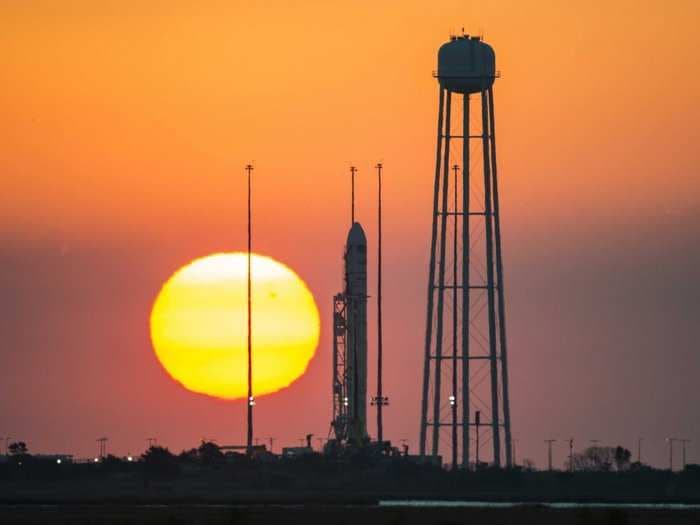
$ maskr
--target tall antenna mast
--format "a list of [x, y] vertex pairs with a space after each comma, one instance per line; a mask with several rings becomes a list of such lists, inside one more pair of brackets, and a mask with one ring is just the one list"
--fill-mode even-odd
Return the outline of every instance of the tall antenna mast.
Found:
[[355, 176], [358, 169], [354, 166], [350, 166], [351, 176], [351, 227], [355, 222]]
[[247, 174], [247, 210], [248, 215], [247, 226], [247, 325], [247, 429], [247, 451], [249, 455], [252, 453], [253, 441], [253, 407], [255, 403], [253, 395], [252, 380], [252, 296], [251, 292], [252, 284], [251, 274], [252, 240], [251, 205], [251, 176], [253, 169], [253, 165], [249, 164], [245, 167]]
[[377, 441], [383, 442], [383, 416], [382, 414], [383, 406], [388, 404], [388, 398], [383, 396], [382, 381], [383, 338], [382, 333], [382, 169], [383, 165], [379, 162], [376, 166], [378, 177], [378, 266], [377, 289], [377, 394], [372, 401], [377, 407]]

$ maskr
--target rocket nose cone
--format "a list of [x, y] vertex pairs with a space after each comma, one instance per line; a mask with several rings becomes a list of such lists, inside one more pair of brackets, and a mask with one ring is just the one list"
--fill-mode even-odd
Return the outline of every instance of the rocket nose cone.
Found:
[[348, 245], [366, 245], [367, 243], [366, 237], [363, 228], [358, 222], [354, 222], [348, 233], [347, 242]]

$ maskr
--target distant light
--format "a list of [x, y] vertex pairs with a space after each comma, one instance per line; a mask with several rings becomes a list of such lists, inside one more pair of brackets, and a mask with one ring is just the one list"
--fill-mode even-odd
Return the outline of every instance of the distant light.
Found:
[[450, 395], [449, 398], [450, 407], [451, 406], [455, 406], [456, 404], [456, 398], [454, 395]]
[[128, 456], [127, 459], [128, 462], [132, 462], [133, 461], [133, 457], [132, 456]]
[[62, 462], [62, 461], [60, 458], [56, 460], [56, 463], [60, 465]]
[[99, 457], [98, 459], [97, 457], [93, 459], [94, 463], [98, 463], [99, 461]]
[[250, 396], [249, 399], [249, 406], [255, 406], [255, 400], [254, 396]]

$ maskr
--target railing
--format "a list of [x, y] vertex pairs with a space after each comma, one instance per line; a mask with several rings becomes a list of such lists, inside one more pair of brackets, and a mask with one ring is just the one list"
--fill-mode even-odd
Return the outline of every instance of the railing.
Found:
[[495, 71], [493, 75], [449, 75], [451, 76], [443, 75], [439, 75], [437, 70], [433, 70], [432, 73], [433, 78], [446, 78], [451, 79], [449, 78], [460, 79], [477, 79], [484, 78], [493, 79], [502, 77], [500, 71]]

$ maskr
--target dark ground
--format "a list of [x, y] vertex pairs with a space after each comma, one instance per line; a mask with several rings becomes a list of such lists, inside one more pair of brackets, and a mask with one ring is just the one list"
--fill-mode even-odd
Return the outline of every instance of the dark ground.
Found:
[[700, 514], [696, 511], [668, 510], [596, 509], [556, 510], [533, 506], [526, 506], [507, 509], [407, 509], [349, 506], [314, 505], [253, 507], [172, 506], [163, 507], [149, 506], [117, 505], [71, 506], [50, 507], [32, 506], [0, 506], [0, 524], [54, 524], [107, 525], [129, 523], [167, 524], [171, 525], [258, 524], [326, 523], [336, 525], [372, 525], [376, 524], [405, 525], [459, 524], [480, 525], [546, 525], [553, 524], [596, 525], [700, 525]]
[[[164, 454], [156, 461], [145, 460], [129, 463], [111, 457], [98, 464], [58, 464], [25, 457], [10, 464], [0, 465], [0, 523], [98, 524], [139, 523], [168, 524], [329, 523], [335, 525], [411, 524], [534, 525], [565, 524], [645, 524], [700, 525], [700, 511], [621, 508], [552, 509], [535, 503], [542, 502], [647, 503], [700, 503], [700, 467], [690, 466], [680, 473], [643, 468], [622, 472], [532, 472], [520, 470], [483, 469], [476, 471], [453, 471], [412, 463], [401, 458], [388, 460], [330, 460], [318, 457], [268, 462], [238, 458], [175, 458]], [[437, 500], [522, 502], [518, 508], [389, 508], [375, 506], [379, 500]]]

